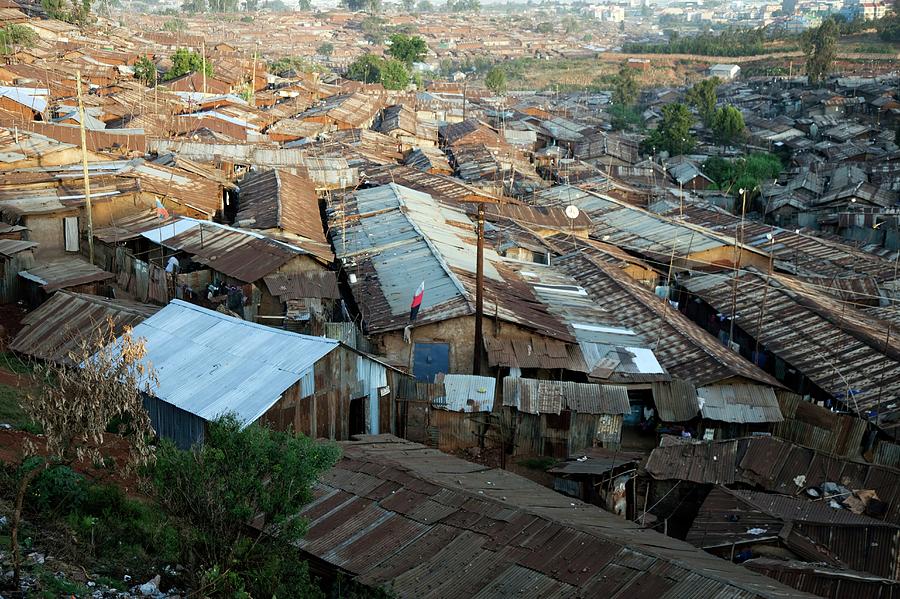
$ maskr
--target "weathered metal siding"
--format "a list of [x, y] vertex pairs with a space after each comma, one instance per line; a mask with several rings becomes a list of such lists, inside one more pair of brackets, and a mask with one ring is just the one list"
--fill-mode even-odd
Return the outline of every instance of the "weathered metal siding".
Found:
[[487, 429], [485, 425], [488, 419], [488, 415], [483, 413], [468, 413], [452, 412], [440, 409], [433, 409], [428, 412], [428, 427], [437, 431], [437, 448], [441, 451], [452, 453], [465, 449], [479, 446], [480, 440], [486, 433]]
[[23, 297], [22, 287], [23, 283], [18, 274], [21, 271], [27, 271], [35, 266], [33, 251], [29, 250], [17, 253], [4, 259], [2, 265], [3, 269], [2, 274], [2, 287], [0, 287], [0, 302], [5, 303], [14, 303]]
[[317, 361], [313, 369], [283, 394], [281, 398], [267, 411], [261, 420], [277, 428], [298, 432], [314, 437], [344, 440], [350, 439], [350, 401], [356, 399], [364, 400], [366, 434], [377, 434], [393, 430], [393, 403], [394, 392], [389, 383], [388, 370], [384, 365], [356, 353], [344, 347], [339, 347]]
[[144, 406], [148, 413], [153, 427], [159, 437], [171, 439], [180, 449], [188, 449], [196, 444], [202, 444], [205, 438], [206, 422], [200, 418], [173, 405], [151, 396], [144, 396]]

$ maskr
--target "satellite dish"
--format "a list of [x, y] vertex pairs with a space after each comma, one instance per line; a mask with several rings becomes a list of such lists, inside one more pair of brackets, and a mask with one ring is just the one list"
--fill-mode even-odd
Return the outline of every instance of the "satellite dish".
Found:
[[580, 212], [577, 206], [570, 205], [565, 208], [565, 213], [567, 217], [573, 220], [579, 216]]

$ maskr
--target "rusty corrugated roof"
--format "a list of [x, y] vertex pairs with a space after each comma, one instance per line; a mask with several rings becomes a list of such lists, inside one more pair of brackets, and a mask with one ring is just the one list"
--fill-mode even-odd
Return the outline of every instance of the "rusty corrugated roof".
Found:
[[788, 598], [803, 595], [679, 541], [618, 518], [598, 508], [564, 496], [504, 470], [489, 469], [386, 434], [342, 444], [343, 458], [314, 488], [315, 499], [299, 514], [309, 522], [308, 533], [300, 543], [301, 549], [354, 576], [360, 583], [388, 588], [400, 598], [435, 599], [463, 596], [484, 599], [523, 597], [604, 597], [616, 593], [636, 599], [709, 596]]
[[776, 274], [769, 276], [748, 268], [739, 277], [724, 279], [716, 274], [696, 275], [682, 283], [689, 291], [723, 314], [734, 315], [734, 322], [769, 351], [783, 359], [806, 376], [819, 387], [865, 418], [876, 411], [878, 424], [886, 429], [900, 426], [900, 339], [886, 335], [889, 326], [848, 305], [821, 293], [788, 276]]
[[856, 462], [806, 448], [775, 437], [753, 437], [722, 441], [703, 442], [665, 436], [661, 446], [653, 450], [646, 465], [647, 472], [656, 479], [681, 480], [705, 484], [723, 484], [742, 483], [789, 496], [804, 497], [803, 491], [829, 481], [838, 482], [851, 489], [873, 489], [880, 500], [887, 504], [886, 521], [900, 524], [900, 471], [888, 467]]
[[110, 321], [116, 336], [120, 335], [125, 327], [133, 327], [158, 311], [159, 307], [126, 300], [114, 300], [86, 294], [59, 291], [51, 296], [46, 302], [22, 319], [23, 327], [9, 346], [12, 350], [38, 359], [70, 364], [68, 353], [76, 349], [80, 342], [88, 340]]

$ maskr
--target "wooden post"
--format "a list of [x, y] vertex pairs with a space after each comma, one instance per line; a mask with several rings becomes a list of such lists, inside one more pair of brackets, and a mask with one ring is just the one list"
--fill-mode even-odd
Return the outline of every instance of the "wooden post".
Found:
[[478, 202], [477, 240], [476, 273], [476, 297], [475, 320], [475, 330], [473, 360], [473, 374], [480, 376], [484, 344], [483, 339], [483, 288], [484, 274], [483, 270], [484, 252], [484, 224], [485, 214], [483, 202]]
[[207, 76], [205, 46], [205, 39], [201, 43], [202, 59], [202, 91], [204, 98], [207, 93]]
[[85, 202], [87, 221], [87, 237], [89, 249], [89, 261], [93, 266], [94, 262], [93, 230], [92, 215], [91, 193], [86, 146], [85, 115], [82, 94], [82, 86], [80, 70], [76, 72], [76, 78], [79, 118], [82, 159], [84, 186]]

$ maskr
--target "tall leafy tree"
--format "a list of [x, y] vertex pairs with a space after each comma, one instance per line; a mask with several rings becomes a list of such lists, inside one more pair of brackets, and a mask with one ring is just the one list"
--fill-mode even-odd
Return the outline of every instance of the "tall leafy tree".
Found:
[[506, 92], [507, 86], [507, 80], [505, 71], [502, 68], [495, 66], [488, 72], [485, 78], [485, 85], [489, 90], [495, 94], [501, 95]]
[[657, 127], [643, 143], [644, 152], [659, 152], [666, 151], [672, 156], [682, 155], [691, 151], [696, 146], [696, 138], [690, 133], [690, 129], [694, 122], [694, 117], [686, 105], [679, 103], [663, 106], [661, 120]]
[[317, 50], [317, 54], [328, 57], [332, 55], [334, 51], [334, 45], [329, 42], [324, 42], [318, 46]]
[[839, 26], [834, 20], [829, 18], [822, 22], [819, 27], [806, 31], [801, 38], [801, 46], [807, 58], [806, 67], [808, 77], [811, 84], [817, 83], [823, 80], [831, 70], [836, 54], [837, 38], [839, 34]]
[[206, 72], [207, 76], [211, 76], [213, 73], [212, 67], [208, 60], [204, 63], [203, 57], [199, 54], [188, 50], [184, 48], [179, 48], [171, 57], [172, 63], [172, 67], [166, 74], [164, 80], [170, 80], [192, 72]]
[[394, 58], [404, 63], [410, 68], [414, 62], [419, 62], [426, 55], [428, 48], [423, 38], [416, 36], [411, 36], [397, 33], [390, 37], [391, 45], [388, 52]]
[[733, 144], [742, 141], [744, 136], [745, 124], [743, 117], [740, 111], [733, 106], [729, 105], [716, 110], [711, 121], [711, 125], [715, 139], [719, 144], [726, 145]]
[[634, 105], [638, 97], [639, 90], [637, 82], [635, 78], [635, 71], [627, 66], [623, 66], [616, 76], [611, 99], [613, 105], [617, 105], [627, 107]]
[[381, 81], [381, 71], [384, 61], [379, 57], [371, 54], [367, 54], [358, 58], [348, 66], [347, 78], [366, 83], [375, 83]]
[[394, 90], [401, 90], [407, 87], [410, 81], [410, 75], [405, 64], [398, 60], [392, 59], [383, 62], [381, 69], [381, 82], [385, 89]]
[[312, 4], [311, 0], [298, 0], [298, 7], [300, 11], [306, 12], [312, 10]]
[[12, 54], [19, 48], [32, 47], [37, 41], [38, 37], [34, 30], [22, 25], [15, 24], [11, 24], [0, 29], [0, 54]]
[[416, 0], [402, 0], [402, 5], [405, 12], [410, 13], [414, 11], [416, 6]]
[[141, 56], [136, 62], [133, 68], [135, 78], [145, 85], [148, 86], [152, 85], [157, 80], [156, 65], [149, 59], [145, 56]]
[[713, 117], [716, 111], [717, 95], [717, 89], [721, 82], [716, 76], [696, 83], [686, 94], [686, 100], [689, 106], [697, 110], [702, 120], [707, 126], [711, 125]]

